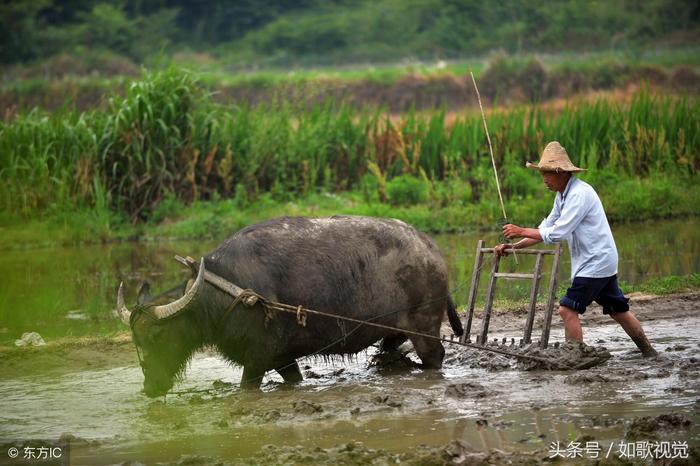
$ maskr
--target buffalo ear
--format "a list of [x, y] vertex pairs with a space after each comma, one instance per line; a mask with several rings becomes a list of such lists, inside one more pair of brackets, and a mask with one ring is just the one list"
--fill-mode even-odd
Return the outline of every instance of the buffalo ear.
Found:
[[151, 297], [150, 292], [150, 284], [145, 281], [140, 284], [137, 294], [137, 304], [142, 305], [149, 301]]

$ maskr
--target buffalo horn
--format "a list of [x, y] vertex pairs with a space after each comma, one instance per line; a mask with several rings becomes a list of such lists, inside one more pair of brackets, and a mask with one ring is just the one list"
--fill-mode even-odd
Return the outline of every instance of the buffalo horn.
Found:
[[117, 311], [118, 315], [125, 324], [129, 325], [131, 312], [129, 310], [125, 305], [123, 294], [123, 282], [121, 282], [118, 289], [117, 302]]
[[204, 258], [202, 258], [200, 264], [197, 277], [194, 283], [181, 298], [166, 305], [155, 307], [153, 313], [159, 318], [166, 318], [180, 312], [186, 308], [194, 298], [203, 284], [205, 271]]

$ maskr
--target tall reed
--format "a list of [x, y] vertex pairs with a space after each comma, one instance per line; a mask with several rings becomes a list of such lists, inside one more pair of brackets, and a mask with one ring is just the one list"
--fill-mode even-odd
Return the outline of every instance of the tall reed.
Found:
[[[248, 199], [268, 190], [283, 198], [320, 190], [335, 191], [357, 188], [370, 176], [387, 182], [400, 175], [421, 177], [428, 181], [460, 180], [470, 185], [473, 202], [492, 192], [493, 182], [480, 118], [468, 115], [448, 124], [444, 113], [427, 115], [409, 112], [396, 121], [377, 109], [360, 111], [328, 103], [306, 111], [284, 104], [256, 107], [216, 105], [191, 73], [172, 69], [150, 74], [129, 86], [124, 97], [113, 96], [106, 111], [42, 113], [36, 110], [0, 123], [0, 206], [5, 210], [27, 214], [57, 207], [107, 205], [137, 221], [149, 217], [157, 204], [167, 195], [185, 202], [244, 193]], [[612, 172], [621, 176], [644, 177], [659, 173], [695, 179], [700, 168], [700, 105], [697, 101], [655, 96], [642, 89], [628, 105], [604, 101], [574, 103], [553, 112], [536, 106], [515, 108], [488, 114], [496, 158], [508, 197], [527, 196], [538, 187], [523, 166], [526, 160], [535, 160], [548, 140], [558, 140], [566, 147], [574, 162], [600, 172]]]

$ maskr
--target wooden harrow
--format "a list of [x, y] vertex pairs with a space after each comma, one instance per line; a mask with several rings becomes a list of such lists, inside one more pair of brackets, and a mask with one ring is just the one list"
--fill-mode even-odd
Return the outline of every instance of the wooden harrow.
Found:
[[[561, 242], [555, 249], [518, 249], [516, 255], [537, 255], [533, 273], [505, 273], [499, 272], [500, 257], [495, 254], [495, 249], [484, 247], [484, 241], [480, 240], [477, 245], [475, 260], [469, 294], [465, 330], [460, 340], [463, 343], [471, 343], [471, 333], [474, 310], [482, 266], [484, 262], [484, 255], [489, 254], [493, 255], [491, 271], [486, 293], [486, 299], [481, 331], [476, 337], [476, 343], [483, 346], [488, 343], [488, 332], [496, 285], [498, 278], [508, 280], [527, 279], [532, 280], [529, 307], [523, 335], [519, 342], [520, 346], [530, 344], [535, 316], [537, 296], [542, 276], [544, 256], [553, 255], [552, 269], [549, 281], [548, 298], [542, 324], [542, 333], [539, 342], [539, 348], [546, 348], [548, 344], [552, 317], [556, 296], [557, 278], [561, 254]], [[506, 344], [509, 339], [503, 338], [500, 344]], [[515, 346], [515, 338], [510, 338], [511, 345]], [[498, 343], [497, 338], [494, 342]]]

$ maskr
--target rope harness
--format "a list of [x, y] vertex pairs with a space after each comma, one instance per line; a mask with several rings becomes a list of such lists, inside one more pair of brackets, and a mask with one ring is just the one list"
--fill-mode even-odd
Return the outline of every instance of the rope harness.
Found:
[[[397, 332], [408, 334], [483, 351], [491, 352], [515, 358], [539, 362], [552, 367], [552, 361], [542, 357], [527, 355], [501, 349], [450, 339], [415, 331], [354, 318], [333, 313], [306, 308], [301, 305], [295, 306], [270, 300], [250, 289], [242, 289], [222, 278], [206, 271], [205, 280], [222, 291], [234, 297], [234, 301], [230, 304], [219, 322], [223, 324], [233, 310], [242, 302], [249, 307], [261, 304], [265, 313], [265, 325], [273, 318], [273, 311], [279, 311], [294, 314], [298, 325], [306, 327], [308, 314], [336, 319], [343, 334], [343, 342], [347, 336], [341, 322], [351, 322]], [[199, 265], [190, 257], [184, 258], [176, 255], [177, 260], [191, 269], [196, 273]], [[423, 307], [431, 302], [426, 302], [416, 307]]]

